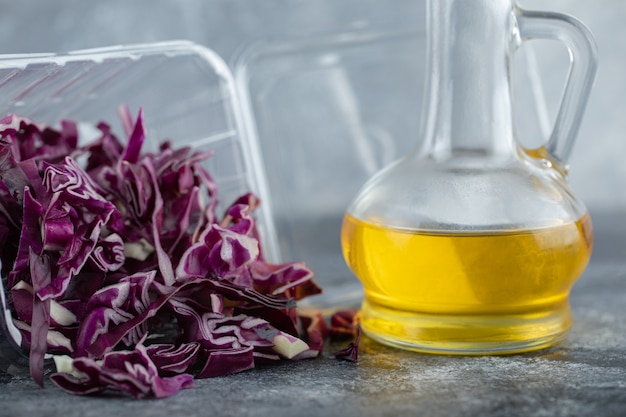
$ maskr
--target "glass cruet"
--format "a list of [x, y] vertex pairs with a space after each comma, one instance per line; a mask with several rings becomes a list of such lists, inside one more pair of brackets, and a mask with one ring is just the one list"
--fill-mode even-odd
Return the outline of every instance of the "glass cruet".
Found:
[[[563, 339], [572, 323], [568, 298], [571, 287], [587, 266], [592, 246], [592, 229], [588, 211], [567, 186], [567, 161], [596, 72], [596, 47], [589, 30], [577, 20], [564, 14], [524, 11], [509, 0], [427, 0], [428, 53], [425, 103], [419, 144], [408, 155], [383, 169], [367, 182], [347, 210], [342, 228], [342, 247], [346, 261], [365, 288], [361, 312], [361, 327], [371, 338], [396, 347], [425, 352], [451, 354], [497, 354], [521, 352], [548, 347]], [[562, 101], [551, 136], [541, 148], [529, 150], [521, 146], [515, 139], [511, 104], [510, 67], [513, 53], [523, 41], [535, 37], [561, 40], [570, 51], [571, 65]]]

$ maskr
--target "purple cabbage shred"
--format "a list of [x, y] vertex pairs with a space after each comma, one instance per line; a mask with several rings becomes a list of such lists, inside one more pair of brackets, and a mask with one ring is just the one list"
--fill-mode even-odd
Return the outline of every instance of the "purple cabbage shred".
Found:
[[326, 331], [317, 329], [324, 318], [315, 316], [300, 340], [296, 300], [321, 292], [312, 280], [313, 272], [300, 262], [276, 265], [265, 262], [253, 213], [261, 202], [251, 192], [238, 198], [222, 214], [218, 213], [218, 186], [203, 165], [213, 153], [175, 147], [164, 141], [156, 153], [141, 150], [148, 139], [141, 110], [134, 122], [127, 108], [119, 111], [127, 139], [121, 142], [104, 121], [96, 125], [100, 135], [91, 143], [80, 145], [78, 123], [63, 120], [57, 129], [11, 114], [0, 121], [0, 252], [2, 284], [10, 292], [14, 322], [23, 335], [23, 347], [29, 351], [32, 380], [43, 386], [44, 355], [68, 355], [68, 365], [50, 376], [51, 380], [66, 392], [83, 395], [114, 391], [140, 398], [169, 396], [194, 385], [193, 379], [221, 376], [254, 368], [257, 363], [295, 358], [313, 357], [321, 352]]
[[347, 310], [340, 310], [334, 313], [330, 318], [330, 327], [328, 331], [330, 338], [335, 340], [352, 339], [348, 346], [332, 354], [338, 359], [353, 362], [358, 362], [359, 346], [361, 334], [361, 329], [359, 323], [359, 311], [355, 309], [349, 309]]

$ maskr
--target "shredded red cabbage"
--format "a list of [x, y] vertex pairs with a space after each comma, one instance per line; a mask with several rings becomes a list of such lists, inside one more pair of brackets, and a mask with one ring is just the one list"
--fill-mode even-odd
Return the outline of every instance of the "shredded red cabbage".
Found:
[[[152, 349], [147, 349], [140, 340], [133, 350], [114, 351], [106, 354], [98, 360], [87, 357], [79, 357], [72, 360], [70, 372], [58, 372], [50, 376], [52, 381], [63, 390], [75, 394], [82, 395], [93, 394], [107, 390], [114, 390], [127, 393], [139, 398], [155, 397], [160, 398], [172, 395], [184, 388], [194, 387], [193, 376], [186, 373], [178, 373], [173, 376], [161, 376], [164, 372], [159, 370], [153, 359], [160, 354]], [[183, 348], [183, 355], [188, 352]], [[186, 357], [193, 358], [193, 354]]]
[[354, 309], [350, 309], [348, 310], [341, 310], [336, 312], [331, 316], [329, 333], [332, 339], [342, 339], [349, 338], [354, 340], [346, 347], [332, 354], [338, 359], [353, 362], [358, 362], [359, 345], [361, 335], [361, 331], [359, 323], [359, 311]]
[[352, 362], [358, 362], [359, 346], [361, 334], [360, 326], [356, 331], [355, 340], [352, 342], [345, 348], [335, 352], [333, 354], [337, 359]]
[[334, 339], [340, 339], [353, 338], [356, 336], [359, 325], [359, 311], [355, 309], [348, 309], [346, 310], [339, 310], [332, 314], [330, 318], [330, 322], [329, 335]]
[[0, 121], [0, 258], [2, 262], [2, 284], [11, 291], [14, 321], [23, 334], [24, 346], [30, 352], [31, 377], [43, 387], [44, 354], [71, 355], [50, 379], [67, 392], [85, 395], [113, 389], [139, 398], [168, 396], [193, 385], [193, 378], [212, 377], [251, 369], [259, 362], [317, 356], [323, 348], [323, 334], [315, 326], [307, 326], [309, 345], [299, 338], [295, 301], [321, 291], [312, 281], [313, 273], [301, 262], [273, 265], [264, 260], [253, 213], [260, 201], [252, 193], [241, 196], [220, 216], [216, 211], [218, 196], [217, 184], [202, 165], [211, 152], [195, 152], [189, 148], [176, 149], [166, 141], [156, 153], [141, 152], [147, 136], [140, 110], [135, 123], [126, 109], [120, 113], [129, 140], [124, 145], [104, 122], [97, 125], [101, 136], [85, 146], [79, 146], [79, 130], [74, 122], [62, 121], [58, 130], [12, 114]]

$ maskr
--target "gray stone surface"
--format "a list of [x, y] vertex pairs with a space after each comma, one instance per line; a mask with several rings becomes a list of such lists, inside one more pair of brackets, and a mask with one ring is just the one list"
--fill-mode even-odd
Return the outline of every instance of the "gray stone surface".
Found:
[[268, 366], [233, 376], [197, 381], [197, 387], [167, 399], [138, 401], [127, 397], [74, 397], [61, 392], [49, 383], [43, 391], [26, 378], [4, 375], [0, 378], [0, 416], [48, 416], [81, 417], [113, 415], [158, 416], [361, 416], [413, 415], [438, 416], [626, 416], [626, 321], [624, 317], [626, 276], [626, 213], [601, 214], [593, 216], [596, 233], [596, 244], [590, 266], [575, 286], [571, 298], [575, 323], [566, 341], [554, 348], [534, 353], [495, 357], [451, 357], [416, 354], [384, 347], [366, 338], [361, 342], [361, 356], [358, 364], [338, 362], [329, 353], [319, 359]]

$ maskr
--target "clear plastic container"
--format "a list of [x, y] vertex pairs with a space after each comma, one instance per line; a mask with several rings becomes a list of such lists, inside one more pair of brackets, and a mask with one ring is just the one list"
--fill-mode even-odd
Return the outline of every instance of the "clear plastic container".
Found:
[[[259, 152], [254, 142], [246, 140], [231, 72], [219, 56], [207, 48], [188, 42], [170, 42], [77, 51], [65, 54], [0, 55], [0, 113], [26, 116], [35, 121], [58, 126], [61, 119], [70, 119], [91, 127], [102, 120], [110, 124], [121, 138], [123, 132], [117, 113], [120, 106], [125, 104], [135, 114], [141, 106], [144, 112], [144, 122], [147, 132], [146, 150], [155, 150], [163, 139], [173, 139], [176, 147], [189, 146], [198, 150], [213, 150], [216, 154], [204, 164], [219, 186], [220, 204], [229, 204], [237, 197], [252, 189], [262, 200], [269, 200], [265, 178], [258, 156]], [[22, 360], [18, 349], [20, 334], [13, 326], [7, 306], [5, 289], [0, 285], [3, 316], [0, 331], [0, 351], [10, 363]], [[268, 205], [262, 205], [256, 213], [264, 247], [274, 258], [276, 252], [273, 248], [275, 237]]]

